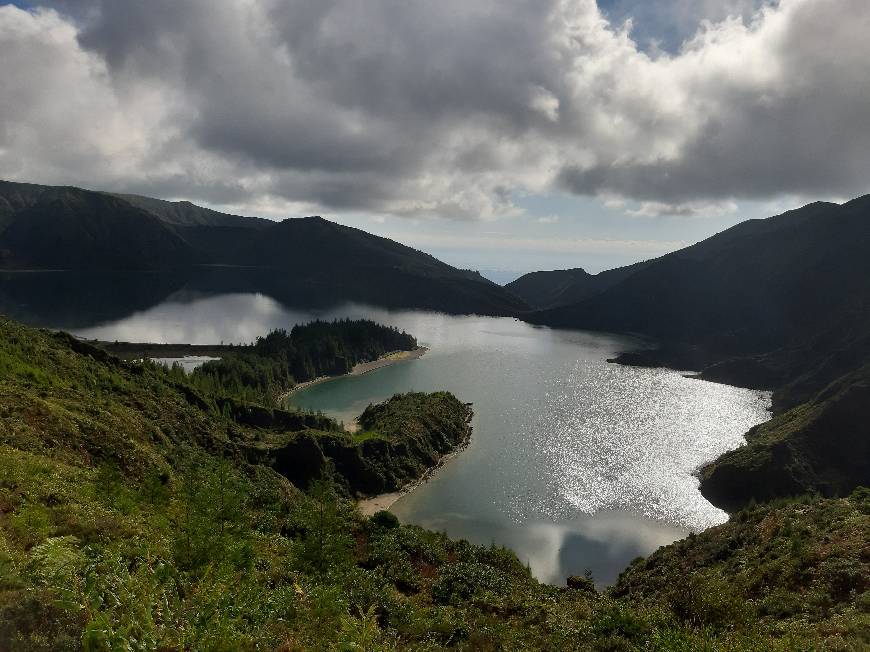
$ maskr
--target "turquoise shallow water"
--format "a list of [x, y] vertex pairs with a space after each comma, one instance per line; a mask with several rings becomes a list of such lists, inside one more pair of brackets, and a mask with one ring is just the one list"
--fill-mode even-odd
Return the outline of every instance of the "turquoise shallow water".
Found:
[[451, 316], [417, 312], [392, 312], [367, 306], [347, 305], [317, 312], [287, 308], [260, 294], [238, 294], [207, 297], [175, 296], [152, 308], [112, 322], [77, 331], [84, 336], [113, 340], [209, 343], [248, 341], [274, 327], [286, 327], [318, 317], [367, 317], [405, 329], [431, 350], [422, 359], [400, 363], [357, 377], [348, 377], [313, 386], [293, 395], [292, 402], [300, 407], [323, 411], [348, 423], [370, 403], [399, 392], [448, 389], [475, 408], [472, 443], [426, 483], [398, 501], [391, 509], [400, 519], [484, 544], [509, 545], [541, 580], [561, 584], [566, 576], [590, 569], [600, 584], [609, 583], [630, 560], [687, 534], [724, 521], [727, 516], [702, 498], [693, 472], [704, 463], [741, 444], [744, 431], [768, 418], [768, 394], [690, 379], [670, 370], [629, 368], [608, 364], [605, 359], [634, 343], [625, 337], [537, 328], [513, 319]]

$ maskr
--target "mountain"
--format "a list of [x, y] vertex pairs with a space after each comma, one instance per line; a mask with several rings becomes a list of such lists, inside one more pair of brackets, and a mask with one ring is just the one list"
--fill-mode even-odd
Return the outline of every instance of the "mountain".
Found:
[[611, 287], [648, 264], [643, 262], [628, 266], [606, 271], [593, 275], [580, 268], [533, 272], [525, 275], [504, 286], [535, 309], [544, 309], [567, 305], [581, 301], [597, 294]]
[[60, 188], [36, 196], [9, 213], [9, 222], [0, 236], [0, 263], [9, 267], [61, 269], [153, 269], [181, 265], [192, 256], [192, 248], [176, 231], [152, 214], [115, 197], [71, 188]]
[[[768, 500], [812, 491], [831, 496], [847, 494], [857, 486], [870, 483], [867, 455], [870, 451], [870, 399], [867, 366], [870, 361], [870, 195], [842, 204], [817, 202], [769, 219], [747, 221], [699, 243], [638, 266], [613, 285], [572, 304], [536, 311], [527, 320], [552, 326], [641, 334], [656, 341], [657, 348], [625, 352], [612, 361], [626, 364], [699, 370], [698, 378], [773, 391], [774, 420], [747, 432], [748, 445], [725, 455], [702, 471], [702, 492], [715, 504], [732, 510], [752, 500]], [[549, 301], [546, 285], [538, 291]], [[580, 276], [588, 288], [590, 280]]]
[[305, 280], [309, 285], [326, 289], [340, 287], [351, 297], [364, 301], [388, 301], [389, 305], [416, 307], [443, 310], [448, 306], [451, 312], [498, 314], [513, 314], [525, 308], [525, 304], [501, 287], [477, 274], [454, 268], [425, 253], [357, 229], [336, 224], [316, 216], [285, 220], [257, 234], [236, 251], [236, 261], [240, 264], [274, 269], [279, 274]]
[[350, 300], [394, 307], [430, 309], [454, 313], [513, 315], [529, 308], [520, 298], [478, 274], [452, 267], [423, 252], [371, 234], [314, 217], [275, 221], [220, 213], [185, 202], [171, 202], [134, 195], [117, 195], [74, 188], [0, 182], [0, 269], [52, 269], [106, 271], [170, 270], [188, 276], [192, 267], [247, 267], [245, 286], [283, 300], [323, 298], [333, 302]]
[[[660, 351], [650, 353], [653, 360], [682, 368], [701, 368], [716, 364], [730, 364], [731, 382], [777, 387], [820, 367], [825, 359], [869, 331], [870, 323], [870, 195], [841, 205], [818, 202], [773, 218], [745, 222], [697, 244], [646, 263], [601, 292], [573, 304], [534, 312], [527, 319], [545, 325], [643, 334], [664, 344]], [[818, 391], [836, 376], [818, 378], [814, 390]]]
[[114, 196], [151, 213], [166, 223], [178, 227], [219, 227], [253, 229], [264, 229], [273, 224], [271, 220], [227, 214], [201, 207], [187, 201], [178, 201], [174, 202], [131, 194], [115, 194]]

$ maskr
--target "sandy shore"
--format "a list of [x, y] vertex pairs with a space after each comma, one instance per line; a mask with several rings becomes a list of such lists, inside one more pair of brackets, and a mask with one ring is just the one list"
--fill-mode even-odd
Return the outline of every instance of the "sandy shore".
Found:
[[405, 491], [383, 494], [374, 497], [360, 500], [356, 503], [363, 516], [370, 517], [379, 511], [387, 510], [400, 498], [408, 492]]
[[285, 399], [294, 393], [313, 385], [348, 376], [358, 376], [396, 363], [420, 358], [429, 350], [425, 347], [418, 347], [409, 351], [398, 351], [389, 353], [371, 362], [360, 363], [354, 366], [349, 374], [337, 376], [322, 376], [310, 381], [297, 384], [294, 388], [284, 394], [281, 398]]
[[386, 493], [357, 500], [357, 506], [363, 516], [369, 517], [379, 511], [387, 510], [402, 497], [410, 493], [426, 482], [445, 466], [451, 460], [465, 450], [470, 442], [471, 432], [470, 427], [468, 437], [453, 450], [440, 458], [436, 465], [427, 469], [420, 478], [406, 485], [397, 492]]

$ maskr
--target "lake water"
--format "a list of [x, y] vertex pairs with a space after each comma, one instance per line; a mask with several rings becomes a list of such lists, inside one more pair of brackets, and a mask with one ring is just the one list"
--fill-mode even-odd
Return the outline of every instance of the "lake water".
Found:
[[474, 405], [473, 438], [468, 448], [443, 467], [431, 480], [398, 501], [391, 510], [404, 522], [414, 523], [483, 544], [499, 543], [512, 548], [540, 580], [555, 583], [589, 568], [600, 585], [612, 582], [629, 561], [695, 531], [723, 522], [728, 517], [701, 497], [693, 472], [702, 464], [741, 444], [745, 431], [768, 418], [769, 394], [684, 378], [680, 373], [666, 370], [626, 368], [606, 363], [607, 358], [635, 343], [624, 337], [538, 328], [513, 319], [451, 316], [431, 313], [391, 311], [351, 304], [315, 311], [288, 308], [261, 294], [243, 293], [208, 296], [179, 292], [150, 307], [99, 324], [78, 320], [74, 332], [85, 337], [112, 340], [197, 343], [248, 342], [271, 329], [322, 318], [363, 316], [407, 330], [431, 350], [419, 360], [404, 362], [357, 377], [346, 377], [311, 387], [292, 396], [296, 406], [323, 411], [348, 423], [368, 405], [398, 392], [448, 390]]

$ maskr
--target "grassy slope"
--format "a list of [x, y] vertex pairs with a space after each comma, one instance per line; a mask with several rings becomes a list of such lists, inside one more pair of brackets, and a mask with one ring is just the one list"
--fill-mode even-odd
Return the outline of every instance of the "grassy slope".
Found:
[[747, 435], [747, 445], [725, 454], [701, 471], [701, 491], [712, 502], [728, 510], [738, 509], [752, 500], [761, 501], [813, 492], [829, 496], [847, 495], [857, 486], [870, 486], [870, 422], [867, 418], [867, 407], [870, 403], [870, 366], [864, 368], [832, 384], [809, 402], [798, 406], [752, 429]]
[[815, 638], [827, 639], [827, 649], [867, 649], [870, 640], [870, 491], [860, 489], [847, 499], [804, 499], [765, 505], [741, 511], [728, 523], [661, 549], [647, 559], [638, 559], [620, 577], [612, 593], [635, 604], [668, 604], [678, 613], [704, 617], [708, 622], [737, 623], [755, 620], [770, 632], [804, 632], [807, 646]]
[[[652, 577], [644, 601], [538, 585], [511, 552], [498, 548], [480, 548], [414, 527], [397, 526], [387, 517], [365, 520], [326, 483], [315, 483], [305, 495], [268, 467], [245, 463], [238, 444], [281, 434], [263, 426], [291, 418], [253, 407], [214, 408], [156, 367], [130, 367], [95, 352], [67, 339], [2, 321], [0, 335], [0, 649], [29, 650], [86, 649], [311, 649], [362, 650], [462, 648], [492, 650], [803, 649], [846, 641], [856, 650], [868, 640], [860, 622], [867, 600], [853, 594], [849, 567], [829, 610], [811, 621], [773, 616], [757, 621], [752, 612], [727, 611], [724, 618], [704, 600], [682, 603], [657, 598]], [[804, 507], [813, 527], [791, 526], [800, 543], [778, 553], [786, 559], [804, 550], [823, 551], [836, 547], [843, 557], [866, 564], [867, 516], [841, 501]], [[442, 408], [450, 403], [413, 396], [368, 411], [363, 423], [379, 432], [364, 441], [390, 441], [428, 421], [416, 411]], [[702, 595], [719, 589], [722, 583], [705, 572], [730, 573], [729, 558], [701, 563], [692, 558], [686, 567], [675, 566], [668, 582], [673, 586], [689, 577]], [[727, 528], [715, 531], [724, 545], [754, 564], [763, 552], [762, 542]], [[818, 554], [805, 561], [813, 574], [828, 574], [830, 555]], [[780, 587], [779, 574], [763, 573], [754, 586], [759, 592]], [[680, 559], [685, 542], [658, 554]], [[832, 514], [829, 504], [840, 505], [843, 513]]]

